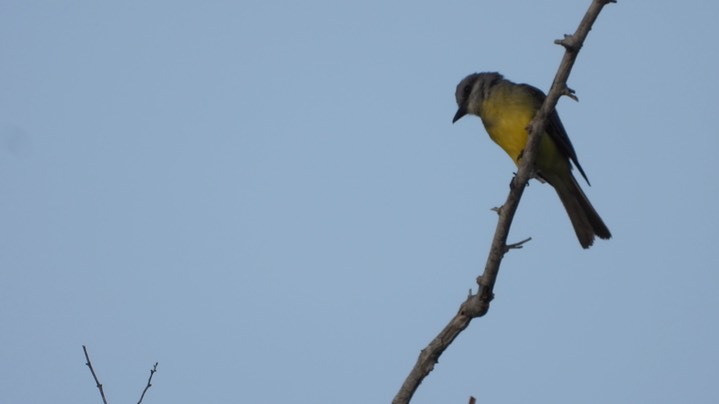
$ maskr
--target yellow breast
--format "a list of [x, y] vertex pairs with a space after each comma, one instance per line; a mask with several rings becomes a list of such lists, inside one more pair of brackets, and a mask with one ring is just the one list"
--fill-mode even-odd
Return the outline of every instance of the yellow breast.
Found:
[[[525, 87], [503, 82], [493, 89], [489, 97], [481, 103], [479, 114], [489, 135], [513, 160], [518, 165], [520, 156], [526, 145], [528, 135], [527, 127], [541, 105], [541, 101]], [[547, 174], [557, 172], [563, 172], [569, 170], [567, 157], [563, 156], [550, 136], [545, 133], [540, 141], [536, 163], [539, 172]]]
[[501, 93], [495, 94], [483, 102], [481, 117], [485, 127], [492, 140], [495, 142], [516, 162], [525, 146], [527, 139], [527, 127], [534, 116], [536, 110], [533, 102], [521, 102], [524, 97], [519, 98], [506, 96], [506, 94]]

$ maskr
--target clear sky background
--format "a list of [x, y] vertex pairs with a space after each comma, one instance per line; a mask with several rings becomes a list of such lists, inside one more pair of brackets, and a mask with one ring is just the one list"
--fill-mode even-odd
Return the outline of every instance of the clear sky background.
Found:
[[[455, 84], [472, 71], [500, 71], [508, 78], [548, 90], [564, 51], [552, 41], [574, 31], [590, 2], [584, 1], [254, 1], [225, 2], [141, 1], [1, 1], [0, 10], [0, 403], [99, 403], [100, 398], [84, 362], [81, 345], [87, 344], [111, 404], [136, 402], [155, 360], [160, 366], [144, 403], [389, 403], [421, 351], [453, 315], [482, 270], [497, 218], [490, 209], [504, 202], [515, 166], [485, 133], [479, 118], [466, 118], [453, 125]], [[715, 1], [623, 1], [605, 8], [591, 32], [569, 80], [581, 102], [563, 98], [557, 107], [593, 187], [583, 186], [615, 237], [582, 251], [555, 192], [534, 181], [522, 200], [509, 241], [534, 238], [524, 249], [511, 252], [504, 261], [490, 314], [476, 321], [457, 339], [417, 392], [413, 403], [466, 403], [471, 394], [484, 403], [717, 403], [719, 372], [719, 212], [718, 8]]]

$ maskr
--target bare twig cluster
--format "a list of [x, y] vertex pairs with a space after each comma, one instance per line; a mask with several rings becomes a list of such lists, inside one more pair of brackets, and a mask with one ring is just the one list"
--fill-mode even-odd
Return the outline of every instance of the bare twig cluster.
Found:
[[517, 243], [507, 244], [509, 230], [523, 192], [529, 180], [534, 177], [534, 167], [540, 138], [545, 126], [547, 117], [553, 111], [560, 96], [565, 95], [572, 97], [574, 93], [566, 84], [570, 72], [587, 35], [603, 7], [616, 0], [592, 0], [591, 5], [574, 33], [554, 42], [565, 47], [565, 53], [550, 90], [543, 104], [528, 127], [528, 138], [517, 174], [510, 184], [510, 192], [504, 204], [497, 210], [499, 217], [495, 233], [483, 274], [477, 278], [478, 290], [476, 294], [471, 293], [461, 305], [458, 312], [438, 335], [421, 351], [416, 363], [393, 400], [393, 404], [407, 404], [425, 377], [432, 371], [440, 356], [454, 340], [469, 324], [472, 319], [486, 315], [494, 295], [493, 290], [504, 254], [511, 249], [520, 248], [528, 239]]
[[[97, 387], [99, 390], [104, 404], [108, 404], [104, 391], [103, 386], [100, 382], [97, 376], [90, 359], [87, 349], [85, 345], [82, 345], [83, 349], [86, 360], [86, 364], [89, 368], [91, 372]], [[148, 389], [152, 386], [151, 382], [153, 376], [157, 371], [158, 362], [156, 362], [151, 370], [147, 383], [143, 391], [137, 404], [141, 404]]]

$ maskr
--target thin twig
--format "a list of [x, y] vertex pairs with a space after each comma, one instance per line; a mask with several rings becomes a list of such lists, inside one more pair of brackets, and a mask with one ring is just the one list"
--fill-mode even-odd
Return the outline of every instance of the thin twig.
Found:
[[516, 243], [508, 244], [505, 249], [505, 253], [512, 249], [519, 249], [523, 248], [523, 245], [528, 242], [533, 238], [529, 237], [525, 239]]
[[534, 167], [539, 142], [549, 114], [553, 111], [560, 96], [569, 91], [566, 83], [578, 53], [586, 37], [603, 6], [615, 0], [593, 0], [587, 12], [573, 35], [565, 35], [564, 39], [555, 42], [565, 47], [565, 53], [551, 88], [543, 104], [528, 127], [528, 140], [524, 149], [518, 172], [511, 182], [510, 191], [505, 203], [498, 209], [499, 219], [483, 274], [477, 278], [478, 292], [470, 296], [462, 303], [458, 312], [438, 335], [421, 351], [416, 363], [393, 400], [392, 404], [408, 404], [422, 381], [432, 371], [440, 356], [454, 340], [469, 324], [472, 319], [485, 315], [494, 296], [493, 291], [503, 256], [510, 247], [517, 247], [519, 243], [507, 246], [507, 238], [512, 221], [523, 192], [528, 182], [534, 175]]
[[153, 376], [157, 371], [158, 362], [157, 361], [154, 365], [153, 369], [150, 370], [150, 375], [148, 379], [147, 383], [137, 404], [141, 404], [146, 392], [152, 385], [151, 386], [151, 381]]
[[100, 383], [92, 365], [85, 345], [82, 345], [83, 349], [86, 360], [86, 364], [89, 368], [96, 383], [96, 385], [99, 390], [104, 404], [107, 404], [107, 401], [104, 392], [102, 384]]

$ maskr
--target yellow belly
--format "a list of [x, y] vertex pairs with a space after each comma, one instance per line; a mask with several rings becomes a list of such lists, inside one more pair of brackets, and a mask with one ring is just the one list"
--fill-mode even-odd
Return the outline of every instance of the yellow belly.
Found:
[[[482, 104], [481, 118], [488, 133], [492, 140], [500, 146], [512, 159], [518, 166], [520, 156], [526, 145], [528, 135], [527, 128], [539, 107], [537, 100], [533, 99], [523, 92], [511, 91], [513, 89], [506, 89], [510, 91], [497, 92]], [[550, 137], [545, 132], [540, 142], [537, 160], [537, 167], [540, 171], [555, 170], [560, 167], [555, 167], [556, 164], [562, 165], [566, 164], [565, 159], [560, 157], [559, 150]]]
[[482, 118], [486, 129], [492, 140], [495, 142], [517, 163], [520, 155], [526, 144], [527, 138], [527, 133], [526, 128], [533, 117], [534, 111], [528, 111], [524, 108], [504, 108], [485, 108]]

